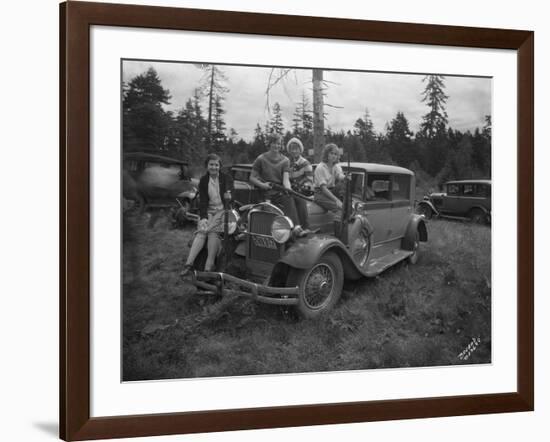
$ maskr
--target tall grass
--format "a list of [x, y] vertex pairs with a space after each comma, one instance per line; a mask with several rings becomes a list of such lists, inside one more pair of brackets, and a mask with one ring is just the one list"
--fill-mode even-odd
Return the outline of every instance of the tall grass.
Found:
[[[170, 230], [162, 218], [152, 228], [146, 218], [133, 215], [125, 220], [123, 279], [123, 379], [130, 380], [352, 370], [486, 363], [491, 362], [491, 259], [490, 228], [458, 222], [436, 220], [429, 223], [429, 242], [422, 245], [420, 261], [415, 265], [399, 264], [375, 278], [346, 283], [341, 299], [335, 308], [317, 320], [300, 320], [289, 311], [239, 298], [217, 301], [198, 297], [191, 286], [180, 282], [177, 275], [188, 248], [191, 231]], [[475, 337], [482, 341], [467, 360], [457, 357]]]

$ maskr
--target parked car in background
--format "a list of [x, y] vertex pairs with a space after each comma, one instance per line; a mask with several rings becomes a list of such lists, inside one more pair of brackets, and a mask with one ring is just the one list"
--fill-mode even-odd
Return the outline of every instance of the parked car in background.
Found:
[[234, 192], [233, 199], [238, 206], [240, 206], [259, 202], [262, 197], [262, 193], [261, 190], [252, 185], [249, 180], [252, 168], [252, 164], [235, 164], [230, 167], [229, 174], [233, 177], [234, 183]]
[[177, 200], [189, 207], [196, 194], [198, 186], [198, 180], [189, 179], [187, 170], [188, 162], [147, 152], [126, 152], [123, 156], [123, 197], [128, 200], [134, 200], [141, 211], [150, 208], [173, 207]]
[[310, 232], [303, 236], [296, 231], [292, 221], [277, 207], [268, 202], [259, 202], [240, 215], [246, 217], [246, 231], [236, 231], [236, 244], [230, 262], [242, 261], [246, 270], [246, 279], [234, 274], [220, 262], [216, 272], [205, 272], [195, 269], [192, 279], [199, 293], [213, 293], [224, 296], [239, 295], [270, 304], [294, 306], [303, 317], [312, 318], [332, 308], [340, 297], [345, 279], [354, 280], [363, 277], [375, 277], [388, 268], [404, 260], [414, 264], [418, 260], [421, 242], [427, 241], [428, 236], [424, 218], [414, 213], [415, 173], [400, 167], [367, 163], [341, 163], [342, 169], [351, 176], [344, 197], [349, 209], [340, 220], [308, 198]]
[[440, 193], [432, 193], [425, 196], [423, 200], [418, 203], [416, 212], [429, 219], [435, 216], [468, 219], [475, 223], [491, 223], [491, 180], [461, 180], [459, 181], [450, 181], [444, 184], [444, 192]]

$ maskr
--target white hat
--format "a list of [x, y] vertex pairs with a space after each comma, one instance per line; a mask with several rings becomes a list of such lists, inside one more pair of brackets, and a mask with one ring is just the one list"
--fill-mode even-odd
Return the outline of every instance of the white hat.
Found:
[[303, 144], [302, 143], [298, 138], [294, 137], [287, 142], [286, 149], [288, 151], [290, 151], [290, 147], [293, 143], [294, 144], [298, 145], [300, 150], [300, 154], [302, 154], [304, 150]]

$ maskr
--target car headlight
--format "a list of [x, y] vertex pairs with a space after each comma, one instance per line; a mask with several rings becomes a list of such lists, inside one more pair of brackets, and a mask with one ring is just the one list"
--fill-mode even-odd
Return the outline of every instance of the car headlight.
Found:
[[235, 210], [230, 210], [228, 213], [228, 234], [234, 234], [237, 229], [238, 223], [240, 218], [237, 211]]
[[277, 243], [282, 244], [288, 241], [291, 235], [291, 232], [294, 226], [292, 221], [288, 217], [284, 216], [277, 216], [274, 220], [271, 227], [271, 231], [272, 237]]

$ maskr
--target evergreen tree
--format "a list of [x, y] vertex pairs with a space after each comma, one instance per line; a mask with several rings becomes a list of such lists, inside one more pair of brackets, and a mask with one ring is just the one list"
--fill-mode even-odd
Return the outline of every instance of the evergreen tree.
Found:
[[267, 136], [268, 132], [264, 132], [258, 122], [254, 131], [254, 135], [252, 143], [250, 150], [250, 159], [252, 160], [267, 150]]
[[421, 124], [420, 131], [423, 136], [428, 139], [432, 139], [438, 134], [444, 131], [448, 122], [447, 113], [444, 105], [449, 97], [444, 92], [445, 87], [444, 80], [444, 76], [438, 75], [427, 75], [422, 81], [427, 83], [422, 95], [422, 102], [426, 102], [429, 108], [429, 112], [423, 116], [423, 120]]
[[358, 118], [354, 124], [353, 136], [357, 138], [363, 147], [364, 153], [365, 161], [387, 163], [392, 162], [389, 153], [384, 151], [385, 150], [381, 143], [379, 143], [378, 138], [374, 130], [374, 125], [371, 119], [368, 109], [366, 108], [362, 117]]
[[179, 156], [187, 160], [193, 164], [197, 158], [203, 158], [206, 153], [206, 147], [205, 143], [206, 137], [206, 122], [202, 115], [201, 109], [196, 96], [188, 100], [183, 108], [179, 111], [175, 121], [177, 137], [177, 143]]
[[283, 122], [281, 108], [277, 101], [273, 106], [273, 115], [270, 121], [270, 128], [272, 132], [282, 136], [284, 133], [284, 124]]
[[486, 139], [490, 141], [491, 140], [492, 132], [492, 126], [491, 115], [486, 115], [485, 118], [485, 123], [483, 129], [483, 135]]
[[385, 142], [391, 157], [398, 165], [406, 167], [413, 162], [416, 157], [416, 154], [412, 138], [414, 133], [410, 130], [408, 121], [402, 112], [397, 112], [396, 116], [386, 127], [387, 130]]
[[168, 144], [166, 138], [169, 134], [171, 126], [171, 115], [165, 112], [163, 108], [163, 104], [169, 104], [170, 96], [168, 90], [163, 88], [157, 73], [154, 68], [149, 68], [146, 72], [135, 77], [123, 87], [123, 150], [138, 150], [161, 151], [166, 150]]
[[223, 106], [223, 101], [222, 96], [216, 95], [214, 102], [214, 107], [212, 119], [213, 119], [213, 124], [211, 136], [211, 145], [214, 151], [220, 153], [223, 149], [227, 140], [225, 133], [226, 125], [225, 121], [223, 116], [226, 112]]
[[369, 113], [368, 108], [366, 108], [363, 117], [357, 119], [354, 125], [354, 135], [358, 136], [363, 144], [366, 145], [370, 142], [375, 139], [374, 126]]

